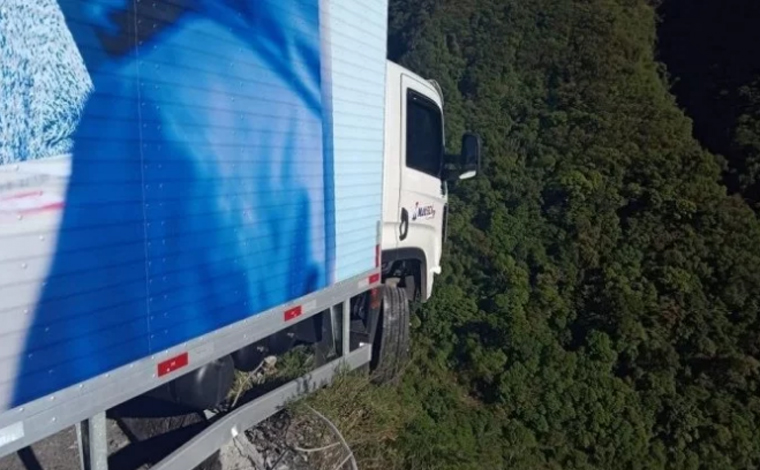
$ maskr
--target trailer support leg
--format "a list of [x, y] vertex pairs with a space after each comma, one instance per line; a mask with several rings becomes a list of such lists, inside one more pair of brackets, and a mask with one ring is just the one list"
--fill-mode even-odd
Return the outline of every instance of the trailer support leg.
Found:
[[350, 352], [350, 328], [351, 308], [351, 304], [350, 299], [344, 301], [342, 305], [342, 321], [341, 325], [342, 329], [341, 340], [342, 347], [341, 348], [341, 356], [346, 357]]
[[90, 418], [77, 424], [76, 428], [80, 457], [80, 466], [82, 470], [108, 470], [108, 456], [106, 419], [105, 412], [101, 412]]

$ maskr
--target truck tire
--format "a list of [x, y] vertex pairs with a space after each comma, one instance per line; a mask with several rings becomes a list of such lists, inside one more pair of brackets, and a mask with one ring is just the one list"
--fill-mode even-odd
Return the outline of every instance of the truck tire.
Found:
[[409, 301], [405, 289], [396, 287], [384, 286], [382, 303], [373, 345], [373, 356], [370, 365], [373, 381], [377, 383], [397, 383], [403, 369], [409, 357], [410, 341], [410, 316]]

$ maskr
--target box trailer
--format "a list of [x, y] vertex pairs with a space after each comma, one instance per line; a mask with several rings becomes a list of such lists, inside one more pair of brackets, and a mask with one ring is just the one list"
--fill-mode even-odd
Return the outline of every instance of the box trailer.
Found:
[[[0, 4], [0, 458], [74, 424], [102, 418], [103, 411], [147, 392], [202, 409], [220, 402], [230, 385], [234, 369], [251, 370], [266, 355], [287, 351], [297, 340], [327, 345], [339, 353], [307, 380], [328, 379], [339, 363], [353, 368], [366, 364], [392, 378], [408, 339], [408, 297], [427, 300], [440, 267], [447, 206], [447, 181], [473, 177], [479, 168], [480, 142], [476, 134], [463, 135], [460, 155], [444, 153], [442, 93], [438, 85], [386, 60], [387, 1], [348, 0], [6, 0]], [[165, 468], [185, 468], [204, 452], [197, 441], [193, 458], [176, 457]], [[207, 436], [213, 441], [259, 412]], [[270, 407], [295, 389], [293, 384], [267, 403]]]

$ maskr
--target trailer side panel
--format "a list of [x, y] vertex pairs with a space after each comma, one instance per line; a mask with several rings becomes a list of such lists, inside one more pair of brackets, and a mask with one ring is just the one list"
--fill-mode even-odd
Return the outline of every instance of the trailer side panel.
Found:
[[91, 393], [93, 410], [157, 385], [175, 355], [193, 367], [284, 326], [289, 319], [284, 313], [296, 303], [303, 317], [367, 284], [364, 276], [376, 268], [377, 223], [380, 219], [386, 2], [350, 2], [346, 0], [157, 0], [149, 3], [130, 0], [7, 0], [0, 9], [0, 448], [42, 425], [33, 417], [54, 416], [55, 428], [77, 417], [54, 411]]

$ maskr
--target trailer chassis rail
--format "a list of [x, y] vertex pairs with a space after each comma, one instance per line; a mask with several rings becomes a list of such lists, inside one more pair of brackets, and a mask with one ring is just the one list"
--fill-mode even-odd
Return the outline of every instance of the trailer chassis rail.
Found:
[[[372, 343], [359, 343], [357, 348], [351, 351], [350, 310], [350, 298], [329, 309], [329, 328], [339, 340], [335, 346], [338, 357], [320, 367], [301, 376], [252, 401], [227, 412], [215, 422], [159, 462], [150, 467], [155, 470], [186, 470], [194, 468], [202, 463], [210, 456], [241, 433], [277, 413], [290, 401], [304, 396], [330, 384], [337, 373], [343, 370], [353, 370], [370, 363], [372, 355]], [[77, 424], [77, 438], [79, 446], [80, 462], [82, 470], [108, 470], [107, 428], [105, 410]]]
[[308, 394], [330, 383], [337, 372], [343, 368], [353, 370], [369, 362], [371, 357], [371, 344], [366, 344], [346, 355], [286, 384], [271, 392], [233, 411], [192, 439], [153, 467], [152, 470], [187, 470], [199, 465], [214, 452], [222, 447], [239, 434], [272, 416], [291, 400]]

